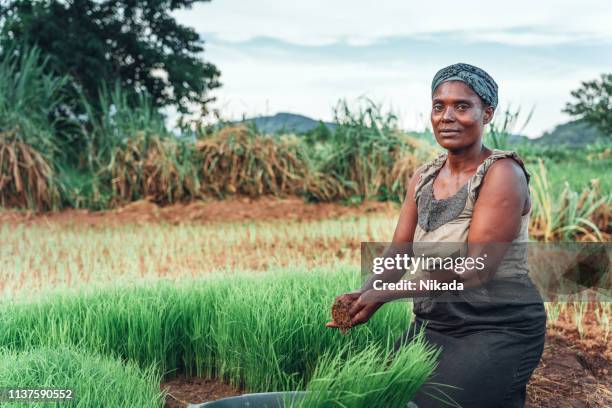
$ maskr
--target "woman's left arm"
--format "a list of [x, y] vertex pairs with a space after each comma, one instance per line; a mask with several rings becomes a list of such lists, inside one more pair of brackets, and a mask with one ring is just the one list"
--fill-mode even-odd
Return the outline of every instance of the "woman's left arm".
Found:
[[[461, 282], [466, 289], [480, 286], [493, 277], [506, 252], [520, 230], [522, 214], [529, 204], [529, 192], [526, 178], [520, 166], [513, 159], [501, 159], [492, 164], [485, 176], [474, 207], [467, 242], [468, 246], [466, 257], [476, 259], [484, 259], [484, 268], [478, 270], [474, 265], [464, 268], [462, 273], [449, 269], [429, 271], [427, 279], [433, 279], [437, 281], [449, 283], [455, 281]], [[369, 290], [363, 295], [364, 299], [386, 301], [403, 298], [429, 296], [429, 290], [387, 290], [383, 291]], [[415, 279], [415, 287], [420, 287], [419, 279]]]
[[493, 277], [511, 242], [516, 238], [521, 226], [521, 218], [525, 209], [529, 209], [529, 192], [527, 180], [521, 166], [513, 160], [508, 158], [499, 160], [493, 163], [485, 176], [473, 209], [473, 213], [467, 240], [468, 246], [467, 256], [474, 258], [486, 255], [486, 261], [484, 271], [469, 270], [462, 276], [465, 287], [472, 287], [480, 285]]
[[474, 207], [472, 219], [468, 236], [468, 243], [491, 243], [512, 242], [519, 231], [523, 211], [529, 203], [529, 191], [525, 174], [519, 165], [512, 159], [501, 159], [492, 164], [485, 177]]

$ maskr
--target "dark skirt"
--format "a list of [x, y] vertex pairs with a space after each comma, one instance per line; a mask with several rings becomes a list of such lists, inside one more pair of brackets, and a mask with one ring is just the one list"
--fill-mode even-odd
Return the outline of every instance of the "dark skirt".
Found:
[[415, 305], [415, 319], [408, 330], [395, 344], [396, 349], [413, 338], [422, 329], [426, 340], [441, 351], [438, 364], [429, 380], [419, 391], [413, 400], [419, 408], [458, 406], [466, 408], [511, 407], [524, 407], [526, 386], [542, 355], [546, 330], [546, 314], [542, 301], [530, 304], [456, 302], [439, 303], [425, 311]]

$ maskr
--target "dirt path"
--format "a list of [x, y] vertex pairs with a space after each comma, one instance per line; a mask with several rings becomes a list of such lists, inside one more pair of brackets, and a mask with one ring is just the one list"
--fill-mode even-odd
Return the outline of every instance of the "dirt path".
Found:
[[75, 210], [71, 209], [53, 213], [36, 214], [29, 212], [10, 210], [0, 210], [0, 224], [10, 223], [15, 224], [46, 223], [64, 226], [76, 225], [103, 226], [111, 226], [129, 223], [167, 222], [173, 224], [193, 222], [221, 222], [286, 219], [293, 220], [314, 220], [377, 212], [385, 212], [398, 215], [398, 205], [392, 203], [374, 202], [366, 202], [356, 206], [346, 206], [335, 203], [305, 203], [301, 198], [291, 197], [282, 199], [271, 197], [263, 197], [258, 199], [238, 198], [221, 201], [197, 201], [187, 204], [177, 204], [164, 207], [160, 207], [148, 201], [137, 201], [119, 209], [93, 212], [86, 210]]

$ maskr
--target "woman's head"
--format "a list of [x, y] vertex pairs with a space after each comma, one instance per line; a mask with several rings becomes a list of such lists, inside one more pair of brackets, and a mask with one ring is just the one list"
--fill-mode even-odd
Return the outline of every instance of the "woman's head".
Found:
[[451, 151], [464, 149], [476, 143], [480, 144], [484, 128], [492, 119], [498, 100], [496, 83], [485, 71], [472, 65], [459, 63], [444, 68], [437, 72], [432, 82], [432, 100], [431, 123], [437, 142], [443, 147]]

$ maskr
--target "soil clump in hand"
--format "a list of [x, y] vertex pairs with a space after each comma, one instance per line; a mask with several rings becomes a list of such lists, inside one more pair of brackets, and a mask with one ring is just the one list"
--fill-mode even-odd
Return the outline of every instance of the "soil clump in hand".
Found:
[[337, 324], [342, 334], [346, 334], [348, 330], [352, 327], [351, 320], [349, 312], [351, 306], [351, 302], [343, 299], [337, 299], [332, 307], [332, 317], [333, 321]]

